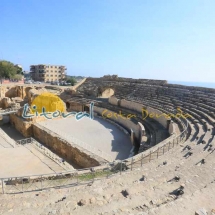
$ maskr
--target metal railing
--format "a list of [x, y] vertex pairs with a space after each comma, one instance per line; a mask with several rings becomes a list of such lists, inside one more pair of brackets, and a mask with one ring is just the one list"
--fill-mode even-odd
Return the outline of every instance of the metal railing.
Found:
[[107, 167], [100, 170], [99, 171], [91, 169], [84, 169], [80, 171], [79, 170], [69, 171], [59, 173], [55, 173], [39, 175], [24, 176], [20, 177], [2, 178], [0, 180], [0, 194], [14, 194], [26, 192], [36, 191], [50, 189], [50, 188], [69, 187], [86, 184], [92, 183], [96, 180], [98, 180], [102, 178], [107, 178], [116, 173], [120, 170], [114, 171], [111, 166], [107, 166]]
[[[106, 177], [107, 178], [114, 174], [119, 173], [121, 174], [124, 171], [131, 171], [135, 169], [143, 166], [143, 165], [156, 159], [175, 147], [180, 143], [186, 141], [187, 130], [188, 126], [188, 122], [183, 132], [179, 135], [171, 139], [165, 140], [151, 148], [135, 156], [121, 161], [117, 161], [101, 166], [93, 168], [83, 169], [63, 172], [59, 173], [47, 174], [35, 175], [18, 177], [4, 178], [0, 178], [1, 188], [0, 193], [14, 193], [27, 192], [48, 189], [53, 188], [66, 187], [77, 186], [77, 185], [93, 183], [95, 179], [98, 180]], [[19, 144], [26, 144], [31, 140], [25, 141], [21, 140]]]
[[21, 139], [23, 140], [18, 140], [17, 142], [18, 146], [19, 144], [25, 146], [27, 144], [29, 144], [30, 145], [43, 154], [48, 157], [59, 165], [65, 170], [67, 171], [73, 169], [73, 167], [63, 159], [58, 156], [50, 150], [38, 142], [33, 138], [31, 137], [32, 138]]
[[20, 107], [18, 108], [19, 107], [15, 108], [8, 108], [0, 111], [0, 115], [5, 115], [13, 113], [16, 113]]
[[165, 140], [151, 148], [129, 159], [122, 161], [121, 162], [121, 166], [125, 166], [125, 164], [127, 168], [132, 170], [133, 169], [141, 167], [145, 164], [152, 161], [156, 159], [170, 150], [178, 145], [178, 144], [183, 142], [186, 141], [187, 130], [187, 126], [186, 129], [179, 135], [170, 139]]
[[[59, 131], [55, 132], [54, 129], [50, 130], [50, 132], [51, 132], [61, 136], [66, 140], [75, 144], [82, 147], [84, 149], [108, 161], [108, 162], [112, 162], [113, 161], [113, 157], [110, 155], [101, 150], [94, 147], [78, 139], [71, 135], [68, 135], [68, 134], [61, 131]], [[48, 130], [50, 129], [45, 128]]]

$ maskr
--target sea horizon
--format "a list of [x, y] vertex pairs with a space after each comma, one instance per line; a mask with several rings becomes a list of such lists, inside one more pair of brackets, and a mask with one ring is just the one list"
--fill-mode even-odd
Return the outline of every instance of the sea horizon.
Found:
[[215, 83], [201, 82], [193, 82], [179, 81], [168, 81], [169, 84], [176, 84], [188, 86], [202, 87], [211, 88], [215, 88]]

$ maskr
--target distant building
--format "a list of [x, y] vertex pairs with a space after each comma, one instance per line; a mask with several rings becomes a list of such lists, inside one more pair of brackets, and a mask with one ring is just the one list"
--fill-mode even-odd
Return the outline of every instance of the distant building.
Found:
[[31, 73], [30, 72], [24, 71], [23, 73], [25, 81], [26, 80], [30, 80], [31, 78]]
[[53, 81], [61, 81], [65, 80], [66, 76], [66, 72], [65, 71], [67, 68], [64, 66], [50, 65], [40, 64], [38, 65], [32, 65], [30, 66], [31, 76], [34, 81], [50, 82]]

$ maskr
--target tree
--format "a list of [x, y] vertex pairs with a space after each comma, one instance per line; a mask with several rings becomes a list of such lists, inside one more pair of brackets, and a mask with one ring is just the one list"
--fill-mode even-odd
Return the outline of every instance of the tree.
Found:
[[67, 83], [71, 83], [72, 86], [74, 86], [77, 81], [73, 78], [67, 78], [67, 82], [66, 80]]
[[17, 72], [17, 74], [24, 75], [24, 72], [21, 70], [23, 69], [17, 66], [15, 66], [17, 70], [16, 74]]
[[5, 78], [10, 78], [14, 77], [17, 73], [17, 67], [12, 63], [8, 61], [0, 61], [0, 79]]
[[15, 75], [14, 75], [13, 79], [20, 81], [18, 80], [22, 80], [23, 76], [21, 74], [17, 74]]

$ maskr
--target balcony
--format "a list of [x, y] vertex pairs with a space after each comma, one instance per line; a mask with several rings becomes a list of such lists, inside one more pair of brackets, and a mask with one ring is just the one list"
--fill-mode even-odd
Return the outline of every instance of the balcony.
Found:
[[39, 70], [40, 69], [43, 69], [47, 67], [44, 65], [38, 65]]
[[59, 66], [59, 69], [63, 70], [67, 70], [68, 69], [64, 66]]
[[38, 72], [41, 73], [45, 73], [47, 71], [43, 70], [39, 70]]

